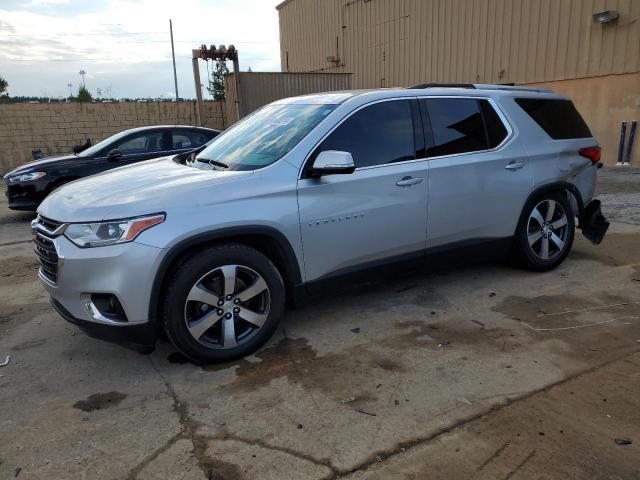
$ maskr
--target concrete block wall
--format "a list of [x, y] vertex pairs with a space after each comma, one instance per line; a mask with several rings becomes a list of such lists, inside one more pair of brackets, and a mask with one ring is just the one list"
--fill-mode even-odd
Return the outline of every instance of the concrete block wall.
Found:
[[[47, 155], [70, 153], [74, 145], [83, 144], [89, 137], [93, 144], [123, 130], [136, 127], [152, 125], [173, 124], [196, 125], [196, 102], [171, 103], [167, 102], [131, 102], [129, 103], [74, 103], [64, 104], [48, 103], [30, 104], [24, 103], [8, 104], [0, 104], [0, 173], [4, 173], [32, 159], [31, 149], [40, 149]], [[205, 127], [221, 130], [225, 127], [225, 105], [220, 102], [205, 102], [203, 110], [204, 115], [203, 122]]]

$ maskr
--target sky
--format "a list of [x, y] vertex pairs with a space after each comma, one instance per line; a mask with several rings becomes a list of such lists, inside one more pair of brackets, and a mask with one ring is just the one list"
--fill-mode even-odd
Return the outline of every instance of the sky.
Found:
[[[86, 71], [84, 78], [86, 86], [94, 96], [101, 90], [102, 96], [138, 98], [175, 98], [169, 29], [169, 18], [173, 20], [173, 27], [179, 95], [183, 98], [196, 98], [191, 62], [191, 51], [203, 44], [234, 44], [239, 53], [240, 71], [280, 71], [278, 14], [274, 7], [283, 0], [0, 0], [0, 74], [9, 84], [9, 94], [13, 96], [42, 96], [58, 98], [69, 96], [69, 83], [75, 95], [82, 82], [80, 70]], [[207, 71], [205, 61], [200, 61], [201, 82], [206, 84]], [[209, 98], [208, 92], [203, 88], [204, 98]]]

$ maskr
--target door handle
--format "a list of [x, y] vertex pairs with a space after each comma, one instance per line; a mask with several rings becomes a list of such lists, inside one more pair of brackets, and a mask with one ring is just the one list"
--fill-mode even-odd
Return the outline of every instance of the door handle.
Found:
[[517, 162], [513, 161], [509, 163], [504, 167], [504, 168], [508, 170], [518, 170], [524, 167], [526, 165], [522, 162]]
[[421, 183], [423, 180], [422, 178], [418, 177], [405, 176], [400, 181], [399, 179], [396, 183], [397, 186], [410, 186]]

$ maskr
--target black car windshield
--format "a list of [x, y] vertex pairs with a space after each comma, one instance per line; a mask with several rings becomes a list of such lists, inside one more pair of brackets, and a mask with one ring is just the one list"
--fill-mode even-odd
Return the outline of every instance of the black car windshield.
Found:
[[131, 133], [129, 129], [107, 138], [84, 150], [77, 155], [83, 157], [91, 156], [99, 152], [104, 148], [127, 135]]
[[233, 170], [256, 170], [272, 164], [284, 156], [308, 134], [312, 129], [334, 109], [336, 105], [290, 104], [278, 104], [266, 106], [237, 123], [228, 131], [216, 137], [210, 145], [197, 155], [196, 159], [188, 165], [201, 169], [210, 170], [226, 169]]

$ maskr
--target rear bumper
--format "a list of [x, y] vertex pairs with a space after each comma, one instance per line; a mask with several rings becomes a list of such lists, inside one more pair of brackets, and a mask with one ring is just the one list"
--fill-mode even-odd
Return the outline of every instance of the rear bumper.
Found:
[[595, 245], [599, 244], [603, 239], [607, 231], [610, 224], [602, 213], [600, 200], [595, 199], [585, 206], [580, 214], [578, 228], [582, 230], [584, 236]]

